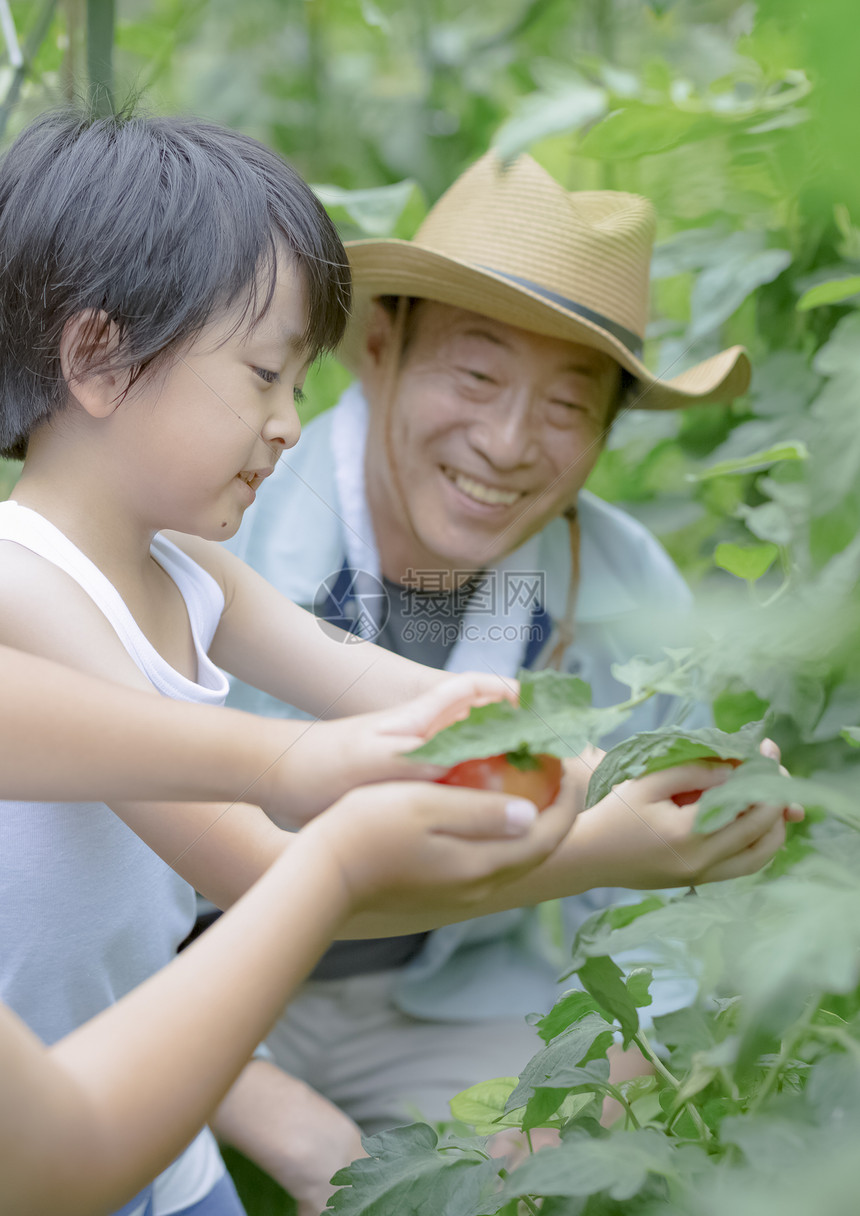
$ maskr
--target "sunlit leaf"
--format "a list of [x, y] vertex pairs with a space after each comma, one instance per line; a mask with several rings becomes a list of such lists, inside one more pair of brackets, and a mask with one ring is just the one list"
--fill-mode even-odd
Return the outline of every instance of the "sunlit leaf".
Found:
[[723, 542], [718, 545], [714, 554], [714, 561], [717, 566], [749, 582], [754, 582], [765, 574], [780, 552], [775, 544], [766, 544], [751, 546], [744, 546]]
[[800, 441], [791, 441], [732, 460], [723, 460], [694, 473], [688, 474], [689, 479], [693, 481], [703, 481], [722, 476], [754, 472], [768, 468], [774, 464], [786, 461], [806, 460], [809, 454], [806, 445]]
[[805, 292], [798, 301], [797, 306], [798, 311], [806, 311], [817, 307], [841, 302], [855, 295], [860, 293], [860, 276], [855, 275], [818, 284]]

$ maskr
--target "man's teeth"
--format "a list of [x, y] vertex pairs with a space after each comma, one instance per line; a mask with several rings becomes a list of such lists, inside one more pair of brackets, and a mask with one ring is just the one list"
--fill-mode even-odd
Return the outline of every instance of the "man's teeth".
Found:
[[464, 493], [478, 501], [490, 505], [511, 505], [521, 497], [519, 492], [504, 491], [487, 486], [460, 473], [453, 475], [454, 484]]

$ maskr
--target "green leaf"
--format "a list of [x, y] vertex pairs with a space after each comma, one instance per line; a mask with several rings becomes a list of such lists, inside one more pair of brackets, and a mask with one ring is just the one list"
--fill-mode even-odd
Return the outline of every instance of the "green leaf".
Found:
[[733, 732], [750, 722], [763, 719], [768, 709], [768, 702], [749, 690], [735, 692], [726, 691], [717, 696], [712, 705], [712, 709], [715, 725], [720, 729], [727, 732]]
[[691, 322], [686, 336], [691, 341], [713, 333], [735, 312], [749, 295], [759, 287], [772, 281], [791, 264], [791, 254], [787, 250], [771, 248], [755, 248], [764, 244], [764, 234], [760, 232], [736, 232], [724, 242], [720, 261], [706, 268], [695, 281], [690, 300]]
[[853, 747], [860, 747], [860, 727], [844, 727], [840, 733], [841, 737], [849, 743]]
[[777, 762], [760, 756], [742, 765], [732, 773], [723, 784], [706, 790], [699, 801], [699, 807], [694, 830], [703, 833], [713, 832], [733, 821], [751, 806], [758, 803], [785, 806], [798, 799], [794, 796], [797, 792], [790, 777], [780, 774]]
[[494, 140], [495, 148], [503, 161], [509, 162], [533, 144], [551, 135], [575, 131], [603, 115], [607, 107], [607, 91], [593, 85], [572, 73], [568, 84], [548, 92], [538, 92], [527, 95], [519, 101], [510, 117], [501, 127]]
[[466, 1089], [453, 1097], [449, 1103], [452, 1116], [455, 1120], [474, 1127], [477, 1135], [492, 1135], [503, 1127], [520, 1127], [520, 1121], [516, 1113], [506, 1111], [506, 1104], [517, 1083], [517, 1077], [502, 1077], [481, 1082]]
[[529, 1158], [509, 1175], [504, 1190], [505, 1196], [537, 1195], [577, 1197], [605, 1191], [613, 1199], [620, 1201], [629, 1200], [641, 1190], [650, 1175], [668, 1178], [674, 1176], [672, 1143], [668, 1137], [653, 1129], [643, 1129], [635, 1132], [617, 1131], [605, 1138], [579, 1137], [555, 1149], [546, 1149]]
[[547, 1014], [534, 1024], [541, 1038], [548, 1043], [589, 1013], [603, 1015], [607, 1012], [589, 993], [579, 990], [574, 990], [564, 994]]
[[413, 209], [417, 201], [421, 199], [420, 189], [412, 179], [406, 179], [392, 185], [366, 189], [350, 190], [332, 185], [322, 184], [313, 187], [315, 193], [336, 222], [347, 220], [356, 225], [369, 237], [389, 237], [393, 235], [401, 216], [408, 207]]
[[586, 808], [593, 806], [609, 793], [614, 786], [624, 781], [693, 761], [709, 758], [739, 759], [744, 760], [759, 754], [758, 747], [761, 737], [761, 723], [750, 723], [739, 731], [730, 734], [713, 728], [685, 731], [671, 727], [636, 734], [608, 751], [593, 773], [589, 783], [586, 800]]
[[714, 556], [715, 565], [748, 582], [754, 582], [765, 574], [778, 556], [779, 550], [777, 546], [771, 543], [749, 546], [742, 546], [726, 542], [717, 545]]
[[614, 1027], [598, 1014], [588, 1014], [566, 1032], [555, 1038], [529, 1061], [520, 1075], [519, 1082], [508, 1100], [507, 1109], [514, 1110], [528, 1102], [537, 1088], [574, 1088], [604, 1083], [608, 1075], [608, 1062], [602, 1057], [613, 1040]]
[[492, 1194], [500, 1163], [488, 1160], [477, 1144], [472, 1150], [455, 1149], [439, 1152], [437, 1134], [427, 1124], [415, 1124], [385, 1132], [362, 1141], [368, 1156], [357, 1160], [333, 1176], [332, 1183], [342, 1188], [331, 1195], [327, 1210], [345, 1216], [390, 1216], [394, 1213], [408, 1213], [412, 1216], [473, 1216], [481, 1198]]
[[639, 1029], [637, 1008], [627, 988], [622, 970], [609, 957], [593, 957], [588, 959], [578, 972], [579, 979], [586, 991], [613, 1017], [619, 1022], [623, 1034], [625, 1048]]
[[788, 461], [808, 460], [809, 452], [804, 443], [798, 440], [781, 443], [764, 450], [751, 453], [742, 457], [720, 461], [699, 471], [687, 474], [687, 480], [698, 482], [710, 480], [717, 477], [761, 471], [777, 463]]
[[797, 304], [798, 311], [806, 311], [824, 305], [838, 303], [860, 292], [860, 276], [849, 276], [820, 283], [806, 291], [801, 297]]
[[590, 1092], [585, 1093], [571, 1094], [566, 1087], [543, 1087], [536, 1090], [529, 1100], [521, 1117], [522, 1130], [528, 1131], [542, 1127], [557, 1127], [565, 1120], [571, 1118], [594, 1102], [594, 1094]]
[[601, 160], [612, 160], [644, 157], [674, 147], [692, 137], [698, 138], [703, 125], [700, 116], [683, 112], [673, 108], [633, 103], [612, 112], [590, 130], [580, 143], [578, 151], [584, 156]]
[[623, 664], [613, 664], [611, 668], [613, 678], [630, 688], [630, 698], [635, 699], [646, 693], [665, 693], [672, 696], [690, 696], [692, 679], [689, 674], [678, 670], [685, 660], [692, 652], [688, 650], [682, 650], [663, 660], [653, 660], [639, 655]]
[[409, 755], [423, 762], [451, 766], [469, 759], [528, 749], [535, 753], [547, 753], [562, 757], [579, 754], [592, 738], [598, 738], [616, 727], [626, 715], [613, 708], [597, 710], [590, 705], [591, 696], [590, 687], [580, 679], [550, 671], [520, 672], [520, 706], [504, 701], [473, 708], [467, 718], [444, 729]]
[[653, 981], [653, 973], [651, 969], [646, 967], [637, 967], [626, 974], [626, 986], [633, 1004], [638, 1008], [650, 1006], [653, 1002], [653, 998], [650, 992], [650, 986]]

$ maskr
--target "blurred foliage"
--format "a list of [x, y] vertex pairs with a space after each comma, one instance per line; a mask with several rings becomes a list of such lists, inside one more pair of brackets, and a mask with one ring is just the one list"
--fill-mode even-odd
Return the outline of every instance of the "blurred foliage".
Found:
[[[526, 148], [569, 189], [617, 188], [651, 197], [660, 218], [647, 358], [664, 374], [675, 374], [729, 343], [748, 347], [756, 373], [748, 396], [732, 405], [663, 415], [630, 411], [619, 419], [589, 485], [634, 513], [660, 537], [698, 593], [705, 639], [700, 663], [685, 663], [713, 703], [716, 725], [729, 732], [762, 717], [815, 804], [766, 882], [741, 884], [736, 893], [661, 908], [613, 938], [604, 924], [582, 959], [661, 934], [678, 935], [703, 982], [697, 1012], [662, 1029], [677, 1087], [665, 1079], [631, 1103], [648, 1136], [611, 1149], [565, 1086], [551, 1112], [582, 1169], [593, 1168], [594, 1192], [583, 1196], [575, 1179], [545, 1164], [506, 1190], [509, 1216], [525, 1194], [546, 1213], [793, 1213], [855, 1211], [858, 1180], [853, 1144], [860, 1124], [856, 877], [856, 830], [848, 825], [860, 785], [860, 649], [857, 634], [860, 563], [860, 159], [857, 154], [856, 0], [501, 0], [482, 5], [441, 0], [254, 0], [118, 0], [111, 79], [118, 99], [137, 91], [154, 111], [190, 110], [254, 134], [285, 154], [319, 190], [345, 235], [412, 235], [430, 202], [491, 143], [508, 157]], [[19, 87], [6, 138], [47, 105], [87, 93], [86, 0], [65, 0], [53, 7], [16, 0], [11, 6], [22, 44], [46, 14], [50, 20], [23, 73], [0, 63], [0, 99]], [[414, 1150], [426, 1179], [437, 1169], [448, 1212], [488, 1210], [462, 1182], [468, 1168], [488, 1173], [471, 1140], [440, 1155], [423, 1135], [380, 1145], [380, 1156]], [[330, 361], [309, 378], [309, 415], [332, 404], [348, 377]], [[339, 1210], [362, 1212], [361, 1177], [380, 1180], [370, 1164], [341, 1195]], [[691, 904], [699, 907], [700, 943], [683, 936]], [[0, 494], [9, 493], [17, 470], [0, 465]], [[464, 1169], [449, 1168], [456, 1150]]]

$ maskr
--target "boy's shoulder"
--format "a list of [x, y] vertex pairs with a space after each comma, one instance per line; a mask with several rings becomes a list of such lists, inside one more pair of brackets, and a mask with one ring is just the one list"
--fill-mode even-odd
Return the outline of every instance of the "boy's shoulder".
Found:
[[0, 537], [0, 555], [4, 576], [0, 584], [0, 643], [115, 681], [146, 686], [106, 617], [74, 578], [43, 556], [17, 542]]

